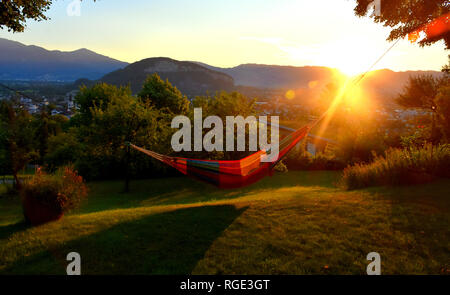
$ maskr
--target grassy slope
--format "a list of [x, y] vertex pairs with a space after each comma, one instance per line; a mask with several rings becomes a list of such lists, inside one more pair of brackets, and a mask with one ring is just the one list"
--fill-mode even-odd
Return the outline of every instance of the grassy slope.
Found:
[[177, 178], [134, 182], [130, 194], [119, 194], [122, 184], [115, 182], [93, 183], [90, 199], [79, 211], [65, 217], [62, 221], [35, 228], [26, 228], [21, 222], [21, 210], [16, 200], [0, 200], [0, 273], [38, 273], [65, 274], [65, 255], [71, 251], [80, 252], [82, 259], [82, 273], [87, 274], [163, 274], [167, 273], [228, 274], [364, 274], [367, 263], [366, 256], [370, 251], [380, 252], [383, 274], [448, 273], [450, 269], [450, 180], [444, 180], [431, 184], [412, 187], [384, 188], [347, 192], [336, 189], [332, 184], [337, 175], [329, 172], [291, 172], [274, 176], [243, 190], [222, 190], [185, 178]]

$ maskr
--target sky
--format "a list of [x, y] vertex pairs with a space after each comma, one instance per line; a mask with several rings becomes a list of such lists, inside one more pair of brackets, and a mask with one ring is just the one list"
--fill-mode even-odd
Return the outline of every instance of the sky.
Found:
[[[303, 66], [326, 66], [336, 68], [353, 75], [366, 70], [392, 43], [386, 41], [390, 29], [374, 23], [370, 18], [355, 17], [353, 10], [356, 4], [354, 0], [166, 0], [100, 0], [96, 2], [85, 0], [80, 4], [80, 14], [68, 13], [68, 6], [78, 0], [56, 0], [47, 14], [52, 20], [39, 22], [28, 21], [25, 33], [11, 33], [4, 29], [0, 31], [0, 37], [53, 50], [72, 51], [83, 47], [110, 57], [131, 63], [145, 58], [165, 56], [179, 60], [200, 61], [214, 66], [231, 67], [246, 63]], [[397, 71], [414, 70], [439, 70], [446, 63], [448, 54], [442, 41], [430, 47], [422, 48], [403, 39], [374, 69], [387, 68]]]

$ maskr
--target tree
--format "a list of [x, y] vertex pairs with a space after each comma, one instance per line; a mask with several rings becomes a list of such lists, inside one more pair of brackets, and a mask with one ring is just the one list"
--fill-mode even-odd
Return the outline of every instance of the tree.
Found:
[[37, 21], [46, 20], [48, 19], [44, 14], [50, 7], [53, 1], [49, 0], [33, 0], [35, 1], [27, 0], [23, 1], [9, 0], [0, 1], [0, 27], [3, 28], [3, 26], [7, 27], [8, 31], [19, 32], [23, 32], [25, 27], [26, 19], [32, 19]]
[[[139, 159], [134, 161], [131, 157], [127, 142], [161, 152], [166, 152], [164, 148], [169, 140], [170, 131], [169, 115], [161, 112], [157, 109], [151, 106], [149, 102], [144, 101], [137, 97], [132, 96], [128, 88], [124, 89], [109, 85], [103, 84], [89, 89], [84, 89], [80, 95], [80, 100], [86, 94], [91, 94], [96, 91], [100, 93], [107, 93], [107, 97], [102, 97], [102, 104], [94, 103], [89, 109], [89, 120], [85, 121], [76, 128], [77, 136], [81, 146], [76, 165], [82, 174], [90, 178], [108, 178], [120, 176], [125, 176], [125, 191], [128, 191], [128, 185], [131, 172], [130, 169], [147, 161], [142, 159], [144, 157], [149, 161], [148, 156], [140, 155]], [[64, 151], [64, 146], [60, 147]], [[59, 157], [57, 153], [53, 154]]]
[[[251, 99], [238, 92], [234, 92], [230, 93], [223, 91], [218, 93], [213, 96], [199, 96], [194, 99], [192, 103], [195, 108], [202, 108], [202, 114], [203, 118], [210, 116], [217, 116], [221, 118], [222, 122], [226, 122], [226, 116], [241, 116], [245, 118], [249, 116], [256, 115], [255, 104], [255, 99]], [[218, 152], [196, 152], [193, 157], [192, 153], [190, 157], [213, 159], [219, 159], [232, 160], [241, 159], [249, 154], [246, 152], [241, 152], [237, 151], [233, 152]], [[246, 127], [246, 138], [248, 138], [249, 131]], [[224, 129], [224, 139], [227, 131]], [[237, 139], [237, 134], [235, 134], [235, 143]], [[208, 130], [204, 129], [203, 131], [205, 134]], [[193, 118], [193, 112], [189, 115]]]
[[46, 154], [48, 150], [49, 128], [49, 117], [48, 113], [44, 112], [41, 112], [41, 113], [38, 120], [37, 121], [38, 126], [36, 134], [36, 136], [38, 143], [39, 161], [41, 165], [43, 161]]
[[72, 128], [66, 132], [62, 132], [52, 136], [48, 140], [48, 151], [45, 156], [45, 162], [48, 167], [49, 171], [55, 171], [59, 167], [72, 164], [76, 162], [79, 157], [82, 146], [77, 137], [77, 132], [76, 128]]
[[33, 139], [35, 131], [32, 124], [33, 118], [27, 111], [15, 106], [10, 102], [4, 101], [0, 101], [0, 121], [3, 126], [3, 141], [6, 146], [6, 150], [4, 156], [9, 163], [11, 172], [15, 180], [16, 188], [20, 189], [20, 181], [17, 174], [31, 161], [37, 158], [37, 154], [34, 149], [35, 143]]
[[[429, 112], [432, 114], [431, 125], [431, 141], [436, 142], [440, 136], [437, 127], [437, 120], [439, 113], [438, 114], [437, 98], [443, 86], [447, 84], [447, 78], [445, 77], [439, 79], [429, 75], [420, 75], [410, 77], [402, 93], [400, 93], [396, 100], [398, 104], [406, 108], [410, 108], [421, 109]], [[445, 97], [444, 92], [443, 96]]]
[[25, 28], [27, 19], [31, 19], [37, 21], [47, 20], [48, 18], [45, 14], [50, 7], [53, 2], [52, 0], [2, 0], [0, 3], [0, 28], [6, 27], [8, 31], [19, 32], [23, 32]]
[[157, 74], [152, 74], [154, 75], [149, 76], [144, 83], [143, 87], [138, 96], [145, 101], [149, 102], [158, 109], [163, 110], [167, 110], [175, 115], [186, 114], [189, 109], [189, 100], [174, 86], [167, 80], [163, 81]]
[[430, 75], [420, 75], [418, 76], [411, 76], [408, 81], [402, 93], [397, 97], [397, 103], [405, 107], [410, 108], [417, 108], [427, 110], [433, 113], [436, 109], [435, 97], [437, 95], [440, 84], [439, 80]]
[[112, 100], [116, 97], [127, 96], [131, 96], [131, 91], [128, 87], [123, 87], [117, 88], [116, 86], [104, 83], [99, 83], [89, 88], [85, 86], [80, 87], [80, 91], [75, 98], [75, 102], [78, 106], [78, 110], [72, 121], [71, 119], [73, 125], [89, 125], [92, 119], [92, 110], [95, 106], [95, 108], [105, 110], [108, 106], [111, 100]]
[[[448, 14], [450, 11], [450, 6], [448, 0], [381, 0], [380, 15], [373, 14], [372, 17], [376, 23], [381, 23], [385, 26], [392, 28], [388, 40], [391, 41], [404, 37], [419, 30], [423, 30], [428, 37], [418, 43], [422, 46], [430, 45], [440, 40], [444, 40], [449, 50], [450, 46], [450, 32], [445, 27], [448, 21]], [[354, 10], [356, 15], [362, 17], [368, 15], [374, 1], [372, 0], [357, 0], [357, 5]], [[435, 21], [439, 18], [443, 16], [447, 18], [440, 21]]]
[[256, 114], [255, 107], [255, 99], [249, 98], [238, 92], [234, 92], [230, 93], [223, 91], [213, 96], [196, 97], [193, 102], [193, 106], [202, 108], [204, 117], [211, 115], [219, 116], [225, 123], [226, 116], [241, 116], [245, 117]]
[[10, 161], [8, 145], [8, 125], [7, 121], [1, 120], [0, 121], [0, 175], [8, 175], [12, 173], [11, 165]]
[[450, 83], [446, 83], [448, 84], [442, 86], [439, 90], [439, 92], [436, 98], [437, 112], [437, 117], [438, 123], [441, 129], [444, 139], [448, 143], [450, 143]]

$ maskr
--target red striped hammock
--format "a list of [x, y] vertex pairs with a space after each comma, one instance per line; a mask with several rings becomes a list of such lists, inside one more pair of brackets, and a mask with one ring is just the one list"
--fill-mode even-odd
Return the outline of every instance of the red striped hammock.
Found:
[[308, 125], [293, 132], [281, 140], [279, 146], [279, 152], [278, 156], [270, 162], [261, 162], [261, 157], [266, 156], [266, 151], [262, 150], [240, 160], [205, 160], [166, 156], [142, 148], [130, 143], [131, 147], [172, 167], [184, 174], [212, 184], [220, 188], [237, 188], [246, 186], [256, 182], [267, 176], [272, 174], [273, 169], [280, 160], [307, 135], [312, 126]]

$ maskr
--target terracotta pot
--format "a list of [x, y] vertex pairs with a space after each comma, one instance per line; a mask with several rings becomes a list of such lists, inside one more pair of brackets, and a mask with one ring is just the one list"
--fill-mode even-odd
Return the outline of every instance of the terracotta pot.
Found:
[[61, 219], [64, 213], [58, 210], [40, 202], [34, 198], [30, 197], [25, 197], [22, 201], [23, 208], [26, 221], [30, 223], [35, 226], [54, 221]]

